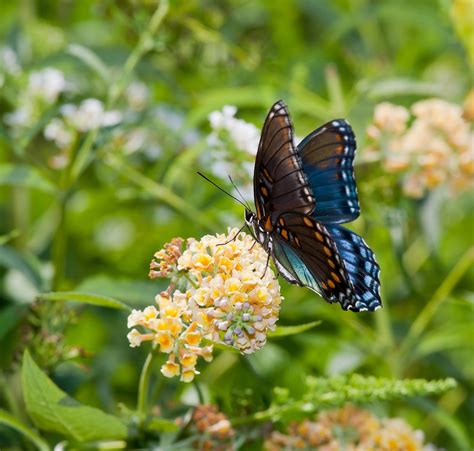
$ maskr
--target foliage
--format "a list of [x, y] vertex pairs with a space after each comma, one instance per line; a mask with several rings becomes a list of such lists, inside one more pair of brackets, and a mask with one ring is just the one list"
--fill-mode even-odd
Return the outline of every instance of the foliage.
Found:
[[[471, 83], [473, 40], [469, 1], [392, 0], [276, 1], [143, 0], [66, 2], [25, 0], [4, 3], [0, 20], [0, 380], [0, 448], [48, 450], [63, 441], [66, 448], [93, 447], [187, 449], [208, 444], [209, 435], [241, 449], [261, 449], [263, 435], [290, 427], [292, 421], [303, 422], [333, 406], [358, 403], [384, 417], [401, 417], [438, 447], [463, 450], [472, 448], [473, 365], [473, 248], [469, 233], [474, 219], [472, 137], [474, 98]], [[198, 375], [192, 385], [163, 377], [159, 370], [166, 362], [153, 346], [129, 349], [127, 314], [146, 309], [168, 284], [145, 276], [155, 251], [174, 238], [220, 234], [242, 223], [242, 207], [201, 179], [196, 170], [213, 176], [223, 188], [234, 193], [229, 173], [247, 201], [252, 201], [253, 160], [260, 126], [270, 105], [281, 97], [289, 106], [298, 139], [332, 117], [347, 117], [358, 136], [356, 171], [362, 215], [351, 227], [371, 245], [381, 266], [383, 308], [374, 314], [342, 312], [305, 289], [280, 282], [283, 299], [276, 328], [259, 351], [244, 357], [226, 343], [223, 329], [202, 340], [206, 347], [214, 345], [214, 361], [197, 363]], [[422, 114], [427, 133], [421, 139], [416, 123]]]

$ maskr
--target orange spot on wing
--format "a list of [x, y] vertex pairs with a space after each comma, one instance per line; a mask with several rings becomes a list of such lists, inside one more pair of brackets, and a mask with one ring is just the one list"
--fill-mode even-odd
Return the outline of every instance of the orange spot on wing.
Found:
[[295, 242], [298, 247], [301, 247], [301, 244], [299, 239], [297, 239], [299, 238], [295, 236], [294, 239]]
[[341, 281], [341, 280], [337, 274], [333, 272], [331, 272], [331, 275], [334, 280], [338, 283], [342, 282]]
[[313, 223], [311, 219], [307, 217], [304, 217], [303, 219], [304, 223], [308, 226], [313, 226]]
[[264, 168], [263, 171], [264, 176], [265, 176], [268, 181], [272, 182], [272, 179], [270, 174], [266, 168]]
[[323, 282], [320, 283], [320, 284], [323, 289], [326, 290], [327, 290], [327, 285]]
[[331, 268], [335, 269], [336, 266], [334, 262], [332, 261], [334, 260], [328, 259], [327, 260], [328, 264], [332, 267]]
[[335, 287], [335, 285], [333, 281], [329, 279], [328, 278], [327, 284], [328, 284], [330, 288], [334, 289]]
[[287, 225], [286, 224], [284, 219], [280, 217], [279, 220], [279, 224], [283, 226]]
[[282, 229], [281, 232], [280, 232], [284, 239], [287, 240], [289, 239], [287, 230], [286, 229]]
[[264, 224], [264, 229], [267, 231], [272, 231], [273, 229], [270, 218], [270, 216], [267, 216], [267, 217]]
[[331, 250], [326, 246], [323, 247], [325, 253], [327, 254], [325, 255], [331, 256], [332, 254]]
[[264, 197], [268, 197], [268, 189], [266, 187], [262, 186], [261, 185], [260, 190]]
[[316, 231], [315, 234], [316, 238], [321, 242], [325, 241], [324, 240], [324, 239], [321, 233], [320, 233]]

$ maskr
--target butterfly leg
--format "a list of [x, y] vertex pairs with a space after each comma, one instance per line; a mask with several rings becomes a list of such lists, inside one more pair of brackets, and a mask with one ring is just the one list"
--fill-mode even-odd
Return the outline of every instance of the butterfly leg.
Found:
[[223, 243], [220, 243], [216, 245], [218, 246], [225, 245], [235, 240], [245, 227], [246, 225], [246, 223], [244, 223], [244, 224], [232, 238]]
[[270, 253], [267, 254], [267, 259], [264, 272], [261, 277], [262, 280], [265, 276], [269, 265], [270, 256]]

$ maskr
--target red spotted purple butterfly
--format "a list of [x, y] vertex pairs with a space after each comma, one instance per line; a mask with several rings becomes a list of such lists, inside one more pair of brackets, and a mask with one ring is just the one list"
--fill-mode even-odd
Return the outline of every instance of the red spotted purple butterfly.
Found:
[[324, 297], [330, 303], [339, 302], [344, 310], [361, 311], [374, 311], [381, 307], [379, 274], [380, 270], [371, 250], [360, 236], [339, 224], [356, 220], [360, 211], [353, 168], [356, 142], [351, 126], [343, 119], [333, 120], [312, 132], [296, 148], [293, 139], [293, 127], [285, 104], [280, 100], [271, 107], [263, 126], [254, 171], [254, 196], [256, 213], [246, 208], [245, 219], [255, 238], [265, 249], [272, 258], [280, 274], [291, 283], [307, 287]]

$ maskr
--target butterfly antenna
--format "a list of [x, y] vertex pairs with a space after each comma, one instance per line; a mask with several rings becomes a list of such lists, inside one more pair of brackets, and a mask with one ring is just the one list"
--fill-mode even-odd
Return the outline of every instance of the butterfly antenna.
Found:
[[239, 199], [228, 192], [218, 185], [216, 183], [200, 172], [198, 170], [197, 174], [199, 175], [214, 186], [235, 200], [245, 208], [248, 209], [248, 206]]
[[228, 177], [232, 185], [240, 196], [241, 198], [241, 199], [246, 206], [247, 209], [250, 210], [252, 209], [249, 207], [247, 202], [242, 194], [234, 182], [231, 176], [229, 174]]

